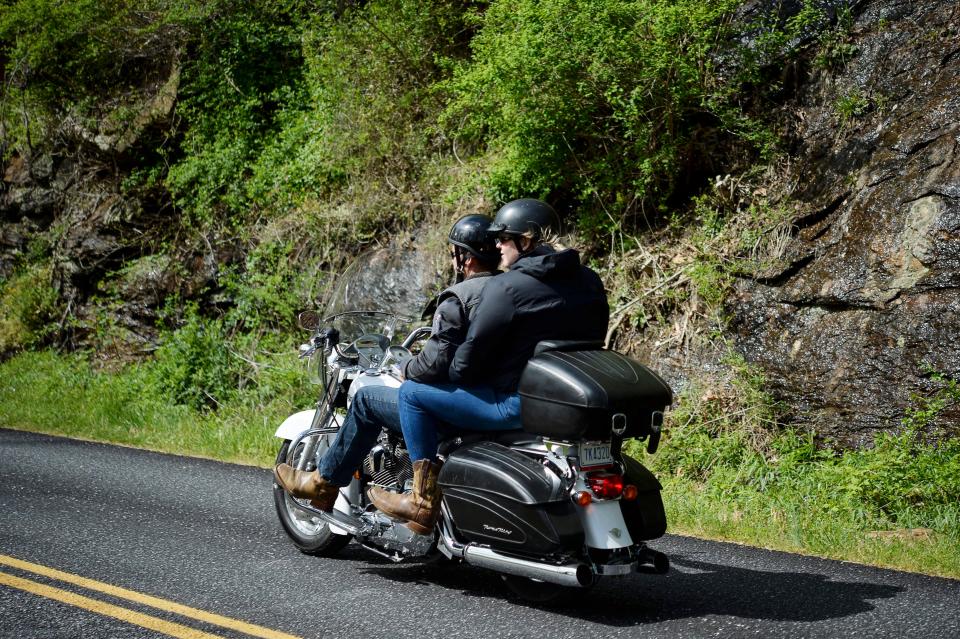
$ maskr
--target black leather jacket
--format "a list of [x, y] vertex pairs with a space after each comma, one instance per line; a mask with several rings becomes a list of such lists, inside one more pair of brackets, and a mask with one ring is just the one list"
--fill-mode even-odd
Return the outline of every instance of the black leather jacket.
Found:
[[433, 318], [431, 335], [417, 356], [408, 360], [404, 366], [404, 377], [418, 382], [448, 382], [449, 365], [457, 348], [466, 337], [468, 325], [477, 308], [481, 293], [487, 282], [491, 281], [492, 273], [479, 273], [446, 289], [438, 297], [438, 303]]
[[466, 385], [490, 385], [502, 392], [515, 392], [525, 364], [533, 354], [536, 344], [543, 340], [587, 340], [601, 342], [605, 337], [609, 316], [609, 309], [602, 281], [594, 271], [581, 265], [578, 253], [570, 249], [558, 252], [542, 244], [529, 254], [517, 260], [509, 271], [491, 279], [483, 291], [475, 314], [462, 344], [456, 351], [449, 372], [450, 381]]

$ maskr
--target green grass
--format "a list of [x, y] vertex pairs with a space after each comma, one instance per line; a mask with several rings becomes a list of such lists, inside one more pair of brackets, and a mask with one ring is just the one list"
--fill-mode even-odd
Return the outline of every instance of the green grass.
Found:
[[[287, 415], [308, 406], [310, 402], [291, 402], [289, 390], [279, 392], [265, 383], [241, 393], [215, 411], [199, 410], [172, 402], [156, 389], [151, 368], [146, 365], [129, 367], [117, 373], [96, 372], [80, 357], [66, 357], [47, 352], [26, 352], [0, 365], [0, 426], [132, 446], [165, 452], [264, 466], [272, 465], [277, 445], [272, 433]], [[295, 360], [291, 355], [282, 355], [278, 359]]]
[[777, 550], [823, 557], [960, 579], [960, 507], [944, 508], [940, 515], [931, 517], [917, 513], [914, 519], [903, 518], [896, 524], [864, 525], [854, 512], [828, 504], [819, 504], [799, 489], [785, 490], [773, 495], [752, 491], [723, 495], [711, 490], [708, 484], [670, 477], [661, 477], [670, 532], [704, 538], [742, 543]]

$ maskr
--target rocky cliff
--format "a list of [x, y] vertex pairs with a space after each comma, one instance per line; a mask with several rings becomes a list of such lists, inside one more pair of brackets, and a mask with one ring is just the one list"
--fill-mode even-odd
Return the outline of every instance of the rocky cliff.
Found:
[[[795, 183], [793, 200], [799, 203], [785, 269], [740, 281], [730, 307], [737, 348], [765, 370], [776, 394], [790, 407], [793, 419], [811, 425], [819, 434], [854, 444], [871, 439], [872, 431], [898, 425], [913, 394], [928, 391], [931, 372], [960, 376], [960, 102], [960, 8], [953, 2], [884, 0], [861, 4], [852, 19], [850, 55], [839, 68], [816, 70], [802, 86], [796, 109], [796, 148], [791, 170], [783, 184]], [[955, 409], [944, 421], [960, 427], [960, 410]]]

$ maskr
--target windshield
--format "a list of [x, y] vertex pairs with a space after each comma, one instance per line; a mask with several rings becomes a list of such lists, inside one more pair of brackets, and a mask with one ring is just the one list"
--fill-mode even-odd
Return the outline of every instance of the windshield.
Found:
[[382, 335], [391, 343], [400, 343], [417, 325], [412, 318], [381, 311], [351, 311], [332, 315], [322, 320], [321, 327], [334, 327], [340, 332], [340, 340], [341, 344], [347, 344], [355, 340], [362, 335]]

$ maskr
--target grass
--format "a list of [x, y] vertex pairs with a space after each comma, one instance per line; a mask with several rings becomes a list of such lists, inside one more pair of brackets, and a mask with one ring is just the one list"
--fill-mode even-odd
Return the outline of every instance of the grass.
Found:
[[[763, 379], [737, 361], [731, 363], [736, 374], [727, 391], [692, 388], [680, 396], [658, 454], [647, 457], [639, 445], [629, 444], [628, 451], [648, 464], [662, 480], [670, 532], [960, 579], [960, 440], [948, 439], [929, 445], [917, 434], [934, 423], [937, 415], [960, 395], [956, 383], [945, 381], [940, 393], [917, 402], [899, 434], [881, 437], [872, 449], [842, 453], [814, 446], [812, 437], [790, 432], [763, 434], [771, 422], [769, 399], [761, 393]], [[97, 372], [81, 356], [64, 356], [49, 352], [25, 352], [0, 365], [0, 426], [266, 467], [271, 465], [276, 451], [275, 427], [289, 414], [308, 405], [311, 391], [284, 381], [302, 375], [287, 353], [263, 359], [258, 376], [215, 411], [174, 404], [158, 390], [150, 364], [131, 366], [116, 373]], [[731, 393], [748, 406], [736, 408]]]
[[304, 407], [281, 396], [259, 398], [255, 388], [235, 401], [224, 403], [218, 411], [200, 410], [175, 404], [155, 391], [148, 366], [131, 366], [117, 373], [97, 373], [80, 357], [66, 357], [47, 352], [26, 352], [0, 365], [0, 426], [132, 446], [164, 452], [210, 458], [265, 467], [272, 465], [276, 452], [275, 429], [286, 416]]
[[784, 491], [774, 496], [755, 491], [733, 495], [718, 495], [705, 484], [682, 479], [661, 477], [670, 532], [702, 538], [740, 543], [769, 549], [816, 556], [951, 578], [960, 578], [960, 508], [946, 509], [938, 519], [921, 517], [878, 529], [863, 525], [849, 512], [825, 512], [826, 509], [812, 505], [810, 498], [799, 491]]

